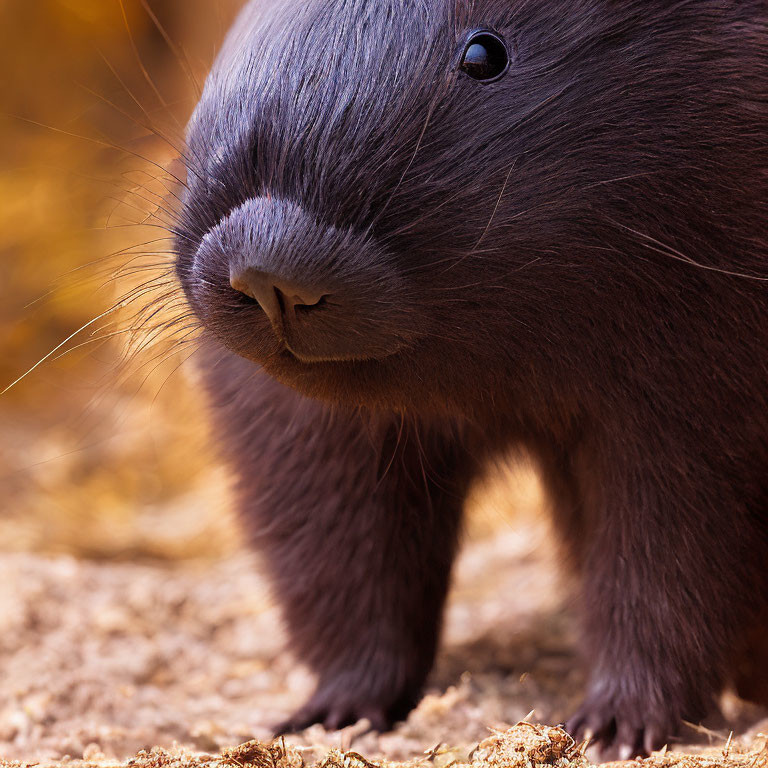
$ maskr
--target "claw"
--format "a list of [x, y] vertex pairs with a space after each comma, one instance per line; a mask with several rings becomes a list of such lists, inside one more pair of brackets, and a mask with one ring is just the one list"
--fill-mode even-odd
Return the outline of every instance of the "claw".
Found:
[[661, 748], [670, 734], [674, 732], [676, 719], [671, 715], [662, 716], [656, 712], [643, 714], [640, 707], [627, 708], [611, 701], [592, 700], [584, 703], [581, 709], [568, 721], [566, 728], [575, 740], [586, 739], [599, 746], [601, 756], [603, 760], [617, 760], [626, 761], [644, 757]]
[[654, 726], [646, 728], [644, 736], [643, 745], [645, 752], [650, 755], [651, 753], [660, 749], [665, 745], [665, 740], [664, 735], [660, 728]]
[[337, 731], [355, 724], [364, 719], [368, 721], [369, 726], [364, 732], [372, 731], [383, 732], [389, 730], [392, 724], [383, 708], [371, 707], [338, 706], [330, 710], [324, 706], [306, 706], [275, 727], [274, 732], [275, 737], [302, 731], [314, 724], [321, 723], [326, 731]]
[[391, 728], [391, 723], [385, 712], [379, 708], [374, 710], [365, 712], [364, 716], [368, 721], [370, 725], [369, 730], [377, 732], [385, 732]]
[[302, 731], [314, 724], [322, 721], [325, 715], [323, 710], [318, 707], [304, 707], [296, 712], [273, 729], [274, 736], [277, 737]]

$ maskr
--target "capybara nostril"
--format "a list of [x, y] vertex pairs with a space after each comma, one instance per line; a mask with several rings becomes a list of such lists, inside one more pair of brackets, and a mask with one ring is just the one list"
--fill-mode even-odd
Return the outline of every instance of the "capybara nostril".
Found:
[[257, 301], [275, 327], [282, 327], [295, 313], [296, 308], [310, 309], [320, 305], [325, 296], [323, 291], [293, 282], [268, 272], [249, 266], [239, 268], [231, 267], [230, 272], [230, 285], [237, 291], [244, 294]]

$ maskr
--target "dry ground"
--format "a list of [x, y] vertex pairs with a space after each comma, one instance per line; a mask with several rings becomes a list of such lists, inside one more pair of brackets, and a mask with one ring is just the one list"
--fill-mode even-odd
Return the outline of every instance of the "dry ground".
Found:
[[[488, 727], [506, 728], [535, 710], [532, 721], [560, 723], [576, 703], [583, 681], [575, 650], [574, 626], [558, 582], [546, 534], [540, 524], [526, 522], [468, 541], [459, 565], [447, 619], [444, 644], [425, 699], [404, 724], [385, 735], [364, 734], [360, 726], [329, 734], [318, 725], [286, 742], [303, 750], [286, 756], [246, 752], [227, 758], [192, 758], [192, 754], [220, 755], [221, 750], [255, 738], [268, 740], [271, 725], [282, 719], [311, 689], [311, 677], [283, 651], [280, 621], [252, 555], [242, 552], [213, 563], [174, 565], [96, 562], [30, 554], [0, 555], [0, 758], [26, 762], [125, 761], [140, 751], [159, 747], [172, 750], [140, 755], [133, 764], [138, 768], [205, 761], [234, 768], [254, 762], [264, 768], [293, 768], [290, 760], [319, 761], [333, 748], [353, 750], [371, 760], [409, 761], [442, 742], [456, 751], [431, 757], [437, 763], [470, 761], [470, 750], [489, 735]], [[699, 752], [711, 742], [720, 765], [729, 728], [735, 731], [726, 764], [762, 768], [768, 764], [762, 732], [768, 732], [768, 714], [727, 697], [728, 721], [711, 723], [713, 734], [688, 730], [676, 749]], [[534, 763], [562, 766], [584, 760], [569, 748], [551, 755], [552, 732], [535, 731], [550, 751], [542, 757], [524, 745], [509, 752]], [[356, 758], [330, 757], [348, 768], [359, 768]]]

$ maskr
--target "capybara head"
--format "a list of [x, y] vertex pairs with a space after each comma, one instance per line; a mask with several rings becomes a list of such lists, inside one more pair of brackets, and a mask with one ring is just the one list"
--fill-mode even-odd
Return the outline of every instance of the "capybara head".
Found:
[[[735, 269], [727, 254], [754, 252], [739, 216], [754, 218], [752, 155], [765, 139], [759, 113], [748, 106], [764, 76], [754, 23], [758, 0], [623, 0], [272, 0], [247, 4], [213, 68], [188, 130], [187, 187], [177, 241], [178, 275], [207, 334], [305, 394], [334, 401], [404, 406], [420, 402], [491, 401], [523, 376], [576, 375], [583, 359], [599, 366], [595, 348], [643, 333], [644, 313], [658, 313], [691, 282]], [[739, 271], [755, 272], [746, 256]]]

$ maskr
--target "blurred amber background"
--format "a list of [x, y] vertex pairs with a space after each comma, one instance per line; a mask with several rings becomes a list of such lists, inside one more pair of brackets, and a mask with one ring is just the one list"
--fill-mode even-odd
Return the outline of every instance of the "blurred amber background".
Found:
[[[159, 206], [169, 208], [174, 198], [161, 199], [168, 185], [156, 180], [177, 152], [145, 127], [150, 124], [178, 147], [195, 95], [237, 5], [235, 0], [1, 0], [0, 15], [0, 391], [77, 330], [110, 308], [121, 295], [152, 276], [146, 268], [119, 281], [113, 278], [120, 265], [156, 263], [155, 275], [170, 263], [168, 235], [158, 225], [169, 218], [161, 210], [143, 226], [136, 226]], [[115, 333], [128, 324], [137, 303], [119, 316], [108, 315], [88, 327], [0, 397], [0, 549], [73, 553], [93, 557], [166, 557], [218, 555], [236, 543], [227, 508], [227, 478], [208, 449], [201, 403], [182, 361], [192, 348], [177, 349], [167, 340], [124, 363], [128, 334]]]
[[[54, 350], [56, 351], [0, 397], [0, 550], [74, 554], [94, 558], [178, 558], [219, 556], [240, 544], [228, 504], [228, 478], [207, 441], [204, 405], [196, 391], [191, 366], [182, 364], [194, 347], [181, 345], [165, 334], [125, 362], [128, 346], [146, 342], [123, 331], [136, 322], [135, 313], [159, 293], [144, 293], [123, 312], [100, 317], [133, 288], [162, 277], [171, 262], [170, 243], [162, 226], [173, 212], [172, 162], [182, 144], [183, 125], [240, 0], [0, 0], [0, 296], [0, 392]], [[539, 507], [538, 485], [525, 472], [496, 487], [497, 503], [481, 504], [486, 514], [475, 513], [475, 530], [491, 530], [513, 502], [517, 513]], [[160, 302], [179, 314], [178, 292]], [[161, 314], [147, 327], [150, 332], [161, 323]]]

